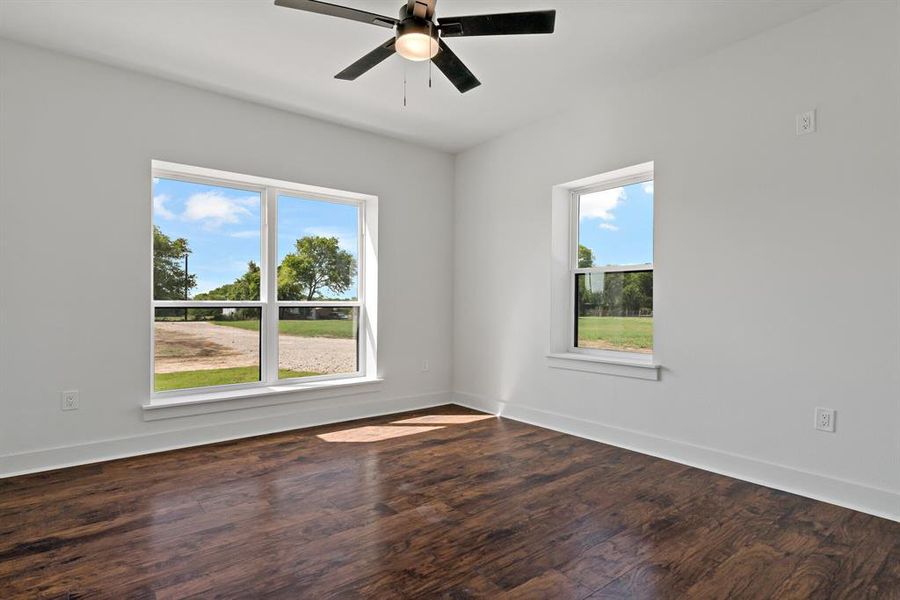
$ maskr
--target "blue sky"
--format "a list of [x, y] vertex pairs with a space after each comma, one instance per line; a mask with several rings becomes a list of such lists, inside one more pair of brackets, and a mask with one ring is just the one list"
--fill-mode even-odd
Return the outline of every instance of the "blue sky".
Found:
[[579, 243], [592, 249], [595, 266], [653, 263], [653, 182], [650, 181], [582, 195], [579, 214]]
[[[183, 237], [187, 239], [192, 252], [189, 258], [189, 271], [197, 276], [197, 287], [191, 291], [192, 295], [205, 292], [235, 280], [246, 272], [248, 260], [260, 263], [260, 193], [218, 186], [206, 185], [156, 177], [153, 181], [153, 220], [163, 233], [173, 238]], [[306, 235], [321, 235], [338, 237], [341, 247], [358, 256], [357, 227], [357, 208], [353, 206], [283, 196], [278, 199], [278, 263], [291, 251], [295, 240]], [[356, 296], [356, 285], [342, 296], [349, 298]]]

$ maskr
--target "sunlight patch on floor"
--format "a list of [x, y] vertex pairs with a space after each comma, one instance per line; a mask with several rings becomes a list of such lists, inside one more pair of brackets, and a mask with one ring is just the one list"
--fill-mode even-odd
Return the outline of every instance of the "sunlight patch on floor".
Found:
[[441, 426], [364, 426], [355, 428], [322, 434], [316, 436], [320, 439], [327, 442], [374, 442], [431, 431], [444, 428]]

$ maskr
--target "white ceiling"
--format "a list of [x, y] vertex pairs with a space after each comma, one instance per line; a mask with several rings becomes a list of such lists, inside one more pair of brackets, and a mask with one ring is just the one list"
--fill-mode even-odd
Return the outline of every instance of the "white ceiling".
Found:
[[[153, 74], [269, 105], [456, 152], [560, 110], [613, 84], [647, 76], [821, 8], [832, 0], [438, 0], [437, 16], [557, 8], [556, 34], [448, 39], [448, 43], [484, 84], [461, 96], [435, 68], [433, 89], [427, 89], [428, 63], [410, 63], [395, 55], [353, 83], [333, 79], [333, 75], [390, 37], [389, 29], [278, 7], [266, 0], [0, 0], [0, 36], [44, 46]], [[329, 0], [394, 17], [405, 0]], [[408, 105], [401, 106], [404, 70], [408, 77]]]

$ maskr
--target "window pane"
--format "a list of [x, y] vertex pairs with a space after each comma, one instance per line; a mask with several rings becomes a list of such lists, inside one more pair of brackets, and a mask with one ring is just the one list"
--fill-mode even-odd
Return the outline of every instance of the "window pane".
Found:
[[154, 298], [160, 300], [194, 299], [201, 300], [258, 300], [260, 276], [260, 193], [219, 186], [192, 183], [171, 179], [153, 178]]
[[254, 382], [260, 381], [260, 330], [261, 308], [156, 308], [154, 328], [155, 356], [154, 390], [160, 391]]
[[281, 307], [279, 313], [279, 378], [283, 379], [358, 372], [358, 344], [359, 332], [357, 307], [328, 307], [324, 308], [302, 307]]
[[618, 271], [599, 273], [575, 274], [577, 316], [575, 332], [575, 347], [647, 353], [651, 353], [653, 346], [653, 297], [653, 270], [637, 271]]
[[629, 185], [580, 195], [577, 258], [577, 268], [594, 268], [602, 271], [576, 275], [576, 326], [575, 347], [651, 353], [653, 345], [653, 180]]
[[359, 253], [358, 227], [359, 211], [357, 205], [336, 203], [281, 195], [278, 199], [278, 300], [356, 300], [358, 295], [357, 277]]
[[579, 199], [579, 225], [577, 267], [582, 268], [615, 265], [650, 265], [653, 261], [653, 180], [593, 193], [582, 194]]

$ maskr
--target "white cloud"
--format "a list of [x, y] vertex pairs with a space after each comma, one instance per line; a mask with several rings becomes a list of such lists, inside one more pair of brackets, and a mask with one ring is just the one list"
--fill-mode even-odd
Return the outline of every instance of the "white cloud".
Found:
[[159, 183], [160, 179], [157, 177], [153, 177], [152, 180], [153, 185], [155, 185]]
[[608, 223], [601, 223], [598, 228], [611, 231], [618, 231], [619, 229], [618, 227], [612, 224]]
[[260, 236], [260, 230], [243, 230], [230, 233], [229, 236], [234, 238], [243, 239], [249, 239], [256, 238]]
[[153, 211], [154, 215], [167, 220], [172, 220], [177, 216], [164, 205], [170, 198], [168, 195], [160, 194], [153, 197]]
[[643, 191], [648, 194], [653, 194], [654, 190], [654, 183], [652, 180], [643, 184]]
[[257, 206], [259, 202], [258, 198], [229, 198], [215, 191], [192, 194], [186, 203], [182, 218], [189, 221], [202, 221], [207, 228], [216, 228], [224, 224], [235, 224], [240, 222], [243, 218], [252, 216], [251, 211], [247, 208]]
[[624, 188], [620, 187], [607, 190], [585, 194], [580, 197], [580, 219], [601, 219], [605, 221], [615, 220], [615, 217], [612, 212], [615, 208], [625, 200], [626, 196]]

